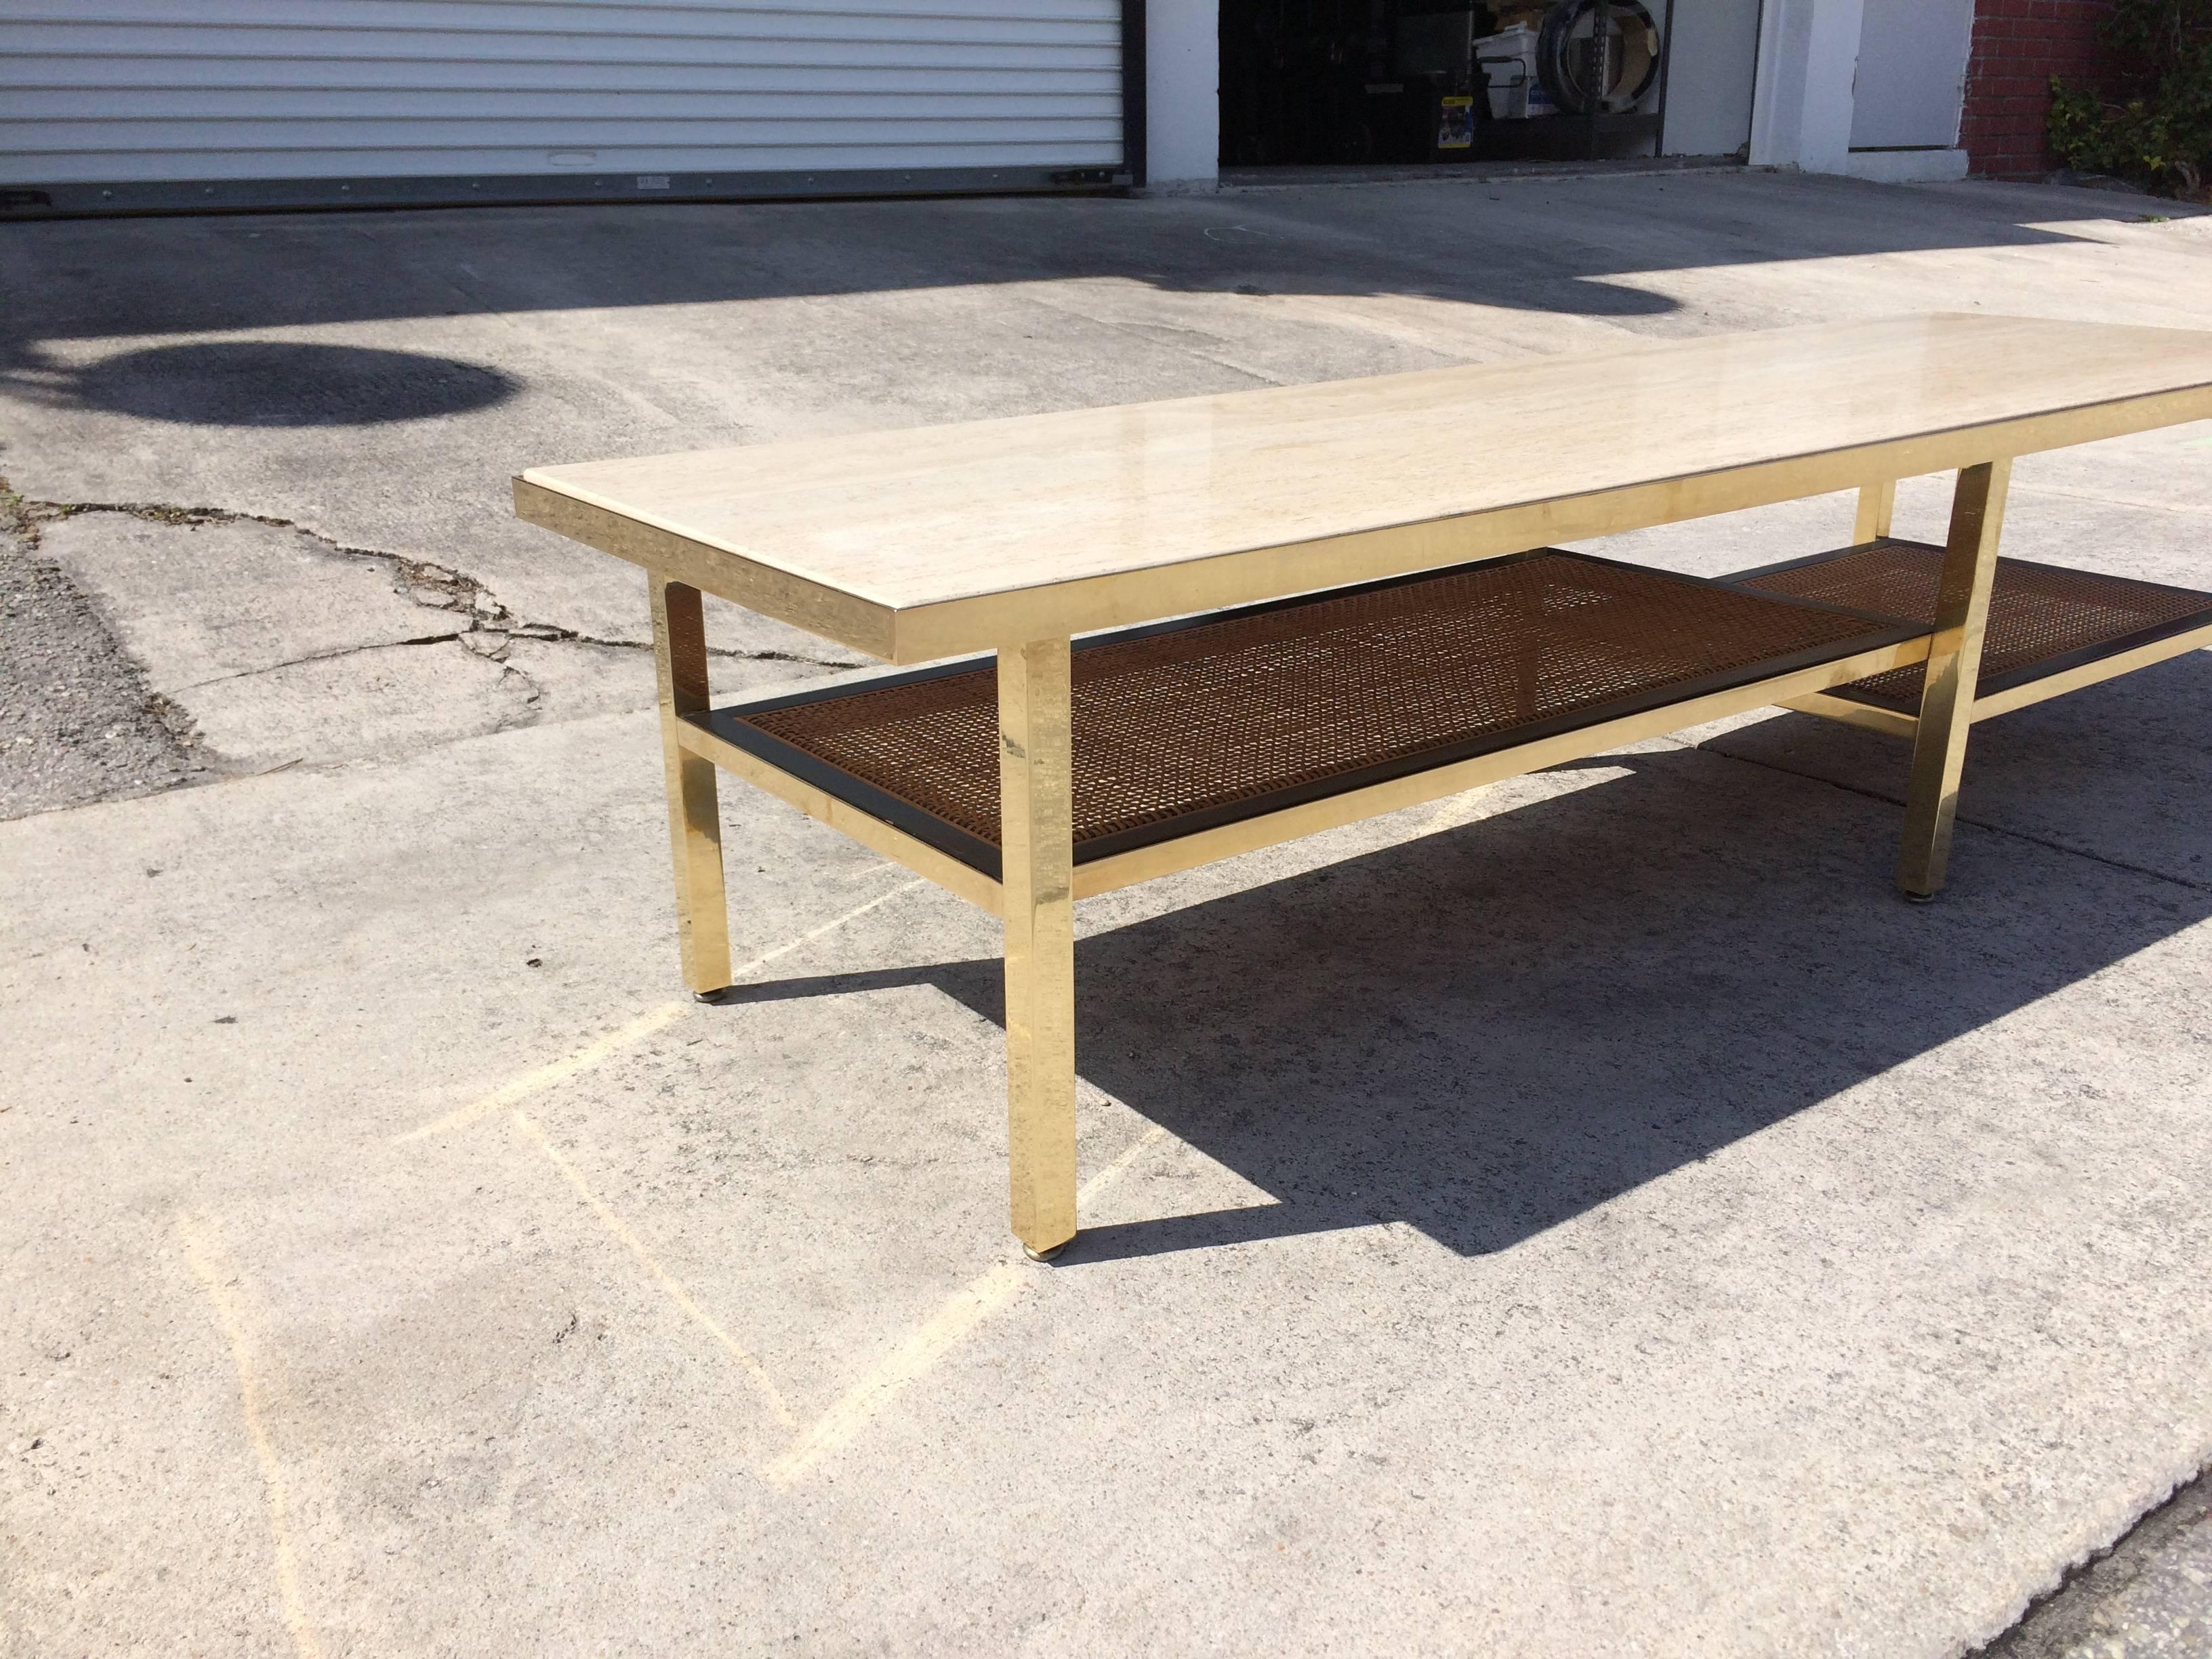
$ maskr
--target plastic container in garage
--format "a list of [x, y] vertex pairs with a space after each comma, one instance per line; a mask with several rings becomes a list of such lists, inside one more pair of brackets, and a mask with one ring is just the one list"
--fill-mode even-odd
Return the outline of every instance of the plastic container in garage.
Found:
[[1539, 30], [1522, 24], [1474, 41], [1476, 60], [1486, 82], [1491, 117], [1494, 119], [1517, 119], [1557, 113], [1557, 106], [1541, 82], [1538, 70]]

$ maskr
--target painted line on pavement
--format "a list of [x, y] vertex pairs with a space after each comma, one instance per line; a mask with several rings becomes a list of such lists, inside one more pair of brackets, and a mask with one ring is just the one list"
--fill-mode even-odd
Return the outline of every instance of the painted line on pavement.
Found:
[[276, 1576], [285, 1624], [301, 1659], [320, 1659], [321, 1650], [307, 1615], [291, 1533], [289, 1483], [264, 1421], [262, 1383], [246, 1334], [244, 1313], [232, 1288], [240, 1276], [210, 1225], [183, 1213], [175, 1223], [185, 1258], [208, 1297], [237, 1370], [241, 1413], [259, 1471], [274, 1551]]
[[[761, 1363], [699, 1304], [517, 1103], [550, 1089], [653, 1036], [696, 1004], [673, 1001], [650, 1011], [572, 1054], [524, 1073], [468, 1104], [392, 1138], [394, 1144], [408, 1143], [465, 1127], [509, 1108], [514, 1123], [559, 1171], [605, 1230], [629, 1250], [674, 1304], [743, 1368], [782, 1425], [796, 1431], [799, 1422]], [[830, 1453], [851, 1442], [896, 1399], [990, 1317], [1012, 1302], [1034, 1273], [1030, 1263], [1002, 1262], [951, 1295], [933, 1316], [906, 1337], [767, 1467], [766, 1474], [779, 1485], [788, 1485]], [[928, 882], [918, 877], [884, 892], [732, 970], [733, 982]], [[1139, 1156], [1165, 1136], [1165, 1127], [1156, 1124], [1079, 1188], [1079, 1206], [1088, 1202], [1119, 1179]]]
[[693, 1006], [672, 1001], [652, 1010], [574, 1053], [525, 1073], [471, 1103], [392, 1138], [393, 1144], [404, 1144], [457, 1130], [537, 1094], [554, 1087], [660, 1030]]
[[537, 1124], [518, 1108], [513, 1114], [514, 1121], [566, 1179], [605, 1229], [630, 1252], [684, 1315], [710, 1335], [747, 1372], [780, 1421], [787, 1428], [797, 1429], [798, 1421], [758, 1360], [694, 1299], [683, 1284], [650, 1251], [641, 1238], [596, 1193], [571, 1160], [555, 1147]]
[[[1039, 1270], [1033, 1263], [1007, 1261], [996, 1266], [955, 1293], [932, 1316], [891, 1350], [867, 1376], [848, 1390], [764, 1471], [774, 1484], [787, 1486], [829, 1454], [850, 1443], [906, 1389], [927, 1373], [988, 1319], [1011, 1303], [1026, 1284], [1034, 1282]], [[1079, 1208], [1117, 1181], [1139, 1158], [1166, 1135], [1164, 1126], [1156, 1124], [1078, 1190]]]
[[[676, 1000], [654, 1008], [574, 1053], [526, 1073], [471, 1103], [391, 1138], [393, 1145], [404, 1144], [462, 1128], [554, 1087], [649, 1037], [698, 1005]], [[732, 975], [734, 982], [908, 891], [928, 884], [918, 877], [882, 894], [735, 969]]]

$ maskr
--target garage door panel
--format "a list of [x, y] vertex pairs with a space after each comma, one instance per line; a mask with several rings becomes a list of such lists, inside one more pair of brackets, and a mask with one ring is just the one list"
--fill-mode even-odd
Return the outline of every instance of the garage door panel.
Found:
[[[568, 144], [595, 148], [738, 149], [794, 145], [836, 146], [852, 137], [851, 121], [796, 112], [782, 119], [757, 115], [743, 120], [435, 120], [240, 122], [137, 122], [131, 125], [141, 145], [166, 150], [283, 149], [401, 152], [491, 148], [541, 152]], [[1090, 119], [1056, 118], [1042, 125], [1017, 117], [944, 119], [878, 115], [869, 122], [872, 138], [891, 148], [966, 143], [1017, 146], [1033, 137], [1047, 142], [1098, 143], [1118, 136], [1118, 105]], [[84, 152], [90, 124], [0, 121], [0, 143], [21, 154]]]
[[1072, 56], [1119, 63], [1118, 34], [1073, 36], [1060, 40], [915, 40], [629, 35], [601, 39], [574, 35], [504, 36], [420, 28], [337, 38], [326, 30], [256, 29], [228, 33], [191, 26], [127, 26], [48, 23], [17, 26], [0, 20], [0, 64], [21, 52], [88, 60], [198, 59], [221, 64], [258, 59], [276, 64], [386, 60], [424, 64], [495, 63], [590, 64], [602, 61], [681, 70], [698, 64], [739, 67], [757, 65], [988, 67], [1048, 69]]
[[423, 28], [430, 17], [441, 32], [523, 35], [983, 40], [1003, 39], [1011, 28], [1025, 37], [1117, 23], [1117, 0], [1024, 0], [1007, 5], [908, 3], [883, 0], [872, 4], [750, 6], [705, 0], [691, 4], [623, 5], [593, 0], [546, 4], [544, 0], [86, 0], [78, 4], [7, 0], [0, 18], [27, 23], [85, 24], [213, 29], [293, 28], [350, 36]]
[[[449, 127], [464, 135], [486, 124], [504, 124], [532, 145], [591, 137], [613, 143], [618, 131], [665, 131], [685, 123], [738, 127], [808, 120], [823, 123], [869, 122], [880, 137], [894, 124], [1011, 122], [1042, 127], [1076, 122], [1115, 124], [1120, 118], [1119, 87], [1110, 82], [1050, 94], [1027, 89], [992, 94], [988, 113], [976, 113], [970, 91], [757, 91], [745, 96], [744, 118], [733, 118], [732, 98], [714, 94], [569, 93], [558, 119], [548, 119], [538, 93], [488, 90], [467, 93], [376, 90], [326, 92], [167, 89], [138, 93], [134, 114], [119, 121], [105, 112], [98, 89], [21, 90], [9, 95], [0, 134], [102, 125], [129, 128], [142, 142], [184, 144], [195, 140], [194, 126], [216, 148], [251, 140], [257, 124], [283, 124], [271, 136], [289, 144], [354, 142], [384, 148], [395, 131], [428, 135]], [[444, 140], [426, 135], [416, 141], [436, 145]]]
[[1112, 168], [1123, 158], [1121, 0], [842, 0], [833, 8], [684, 0], [649, 6], [586, 0], [0, 0], [0, 79], [15, 89], [0, 112], [0, 183], [33, 186], [243, 180], [549, 176], [552, 193], [568, 168], [659, 173]]
[[[857, 155], [848, 145], [697, 149], [643, 147], [598, 149], [590, 163], [550, 170], [544, 150], [437, 150], [435, 172], [422, 164], [422, 152], [313, 151], [280, 155], [282, 171], [272, 171], [262, 152], [178, 152], [176, 159], [191, 181], [240, 182], [268, 179], [349, 180], [365, 179], [544, 176], [544, 199], [562, 200], [578, 193], [568, 181], [602, 175], [676, 175], [710, 172], [732, 181], [750, 172], [766, 174], [867, 173], [871, 193], [886, 189], [879, 176], [898, 169], [884, 166], [880, 156]], [[950, 143], [908, 150], [902, 157], [906, 170], [1081, 167], [1098, 166], [1096, 142], [1076, 143], [1026, 143], [1018, 148], [975, 143]], [[85, 157], [109, 164], [82, 171], [85, 179], [134, 183], [112, 153]], [[835, 193], [833, 178], [824, 179], [824, 193]], [[925, 176], [913, 179], [919, 189], [928, 185]]]
[[0, 73], [16, 91], [9, 106], [21, 111], [28, 94], [62, 91], [93, 97], [128, 89], [134, 107], [150, 93], [201, 90], [314, 97], [330, 90], [435, 93], [667, 94], [807, 93], [823, 89], [868, 93], [964, 93], [1048, 97], [1102, 90], [1119, 94], [1118, 52], [1104, 49], [1094, 52], [1058, 54], [1054, 62], [1001, 68], [962, 64], [640, 64], [604, 61], [339, 59], [23, 56], [0, 59]]

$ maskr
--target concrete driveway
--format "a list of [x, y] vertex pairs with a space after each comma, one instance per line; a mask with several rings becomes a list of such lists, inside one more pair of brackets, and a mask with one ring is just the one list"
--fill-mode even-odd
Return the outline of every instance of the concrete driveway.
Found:
[[[0, 236], [0, 467], [15, 491], [0, 732], [0, 994], [9, 1013], [0, 1127], [0, 1654], [1194, 1653], [1949, 1655], [1975, 1647], [2212, 1459], [2212, 754], [2203, 653], [1981, 729], [1949, 894], [1923, 911], [1887, 891], [1905, 757], [1881, 738], [1778, 713], [1651, 744], [1091, 902], [1081, 912], [1084, 1236], [1056, 1267], [1026, 1265], [1006, 1236], [997, 940], [987, 919], [759, 795], [725, 789], [733, 926], [748, 989], [716, 1007], [683, 996], [672, 932], [642, 582], [630, 568], [512, 521], [507, 477], [539, 463], [1599, 348], [1618, 340], [1943, 307], [2212, 327], [2212, 217], [2154, 219], [2137, 198], [2012, 185], [1903, 188], [1721, 172], [1253, 192], [1199, 199], [544, 210], [11, 225]], [[2007, 544], [2027, 556], [2212, 586], [2212, 434], [2200, 427], [2021, 463]], [[1850, 509], [1836, 499], [1617, 540], [1619, 555], [1713, 572], [1838, 544]], [[733, 693], [843, 671], [846, 653], [723, 611], [715, 675]], [[1906, 485], [1899, 527], [1937, 531], [1945, 483]]]

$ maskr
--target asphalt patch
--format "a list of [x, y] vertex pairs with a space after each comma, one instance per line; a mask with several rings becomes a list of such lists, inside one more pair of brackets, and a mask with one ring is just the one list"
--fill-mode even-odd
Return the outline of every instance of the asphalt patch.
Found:
[[[19, 528], [0, 522], [0, 820], [152, 793], [205, 776], [205, 771], [165, 721], [161, 703], [91, 603]], [[0, 485], [0, 507], [9, 500]]]

